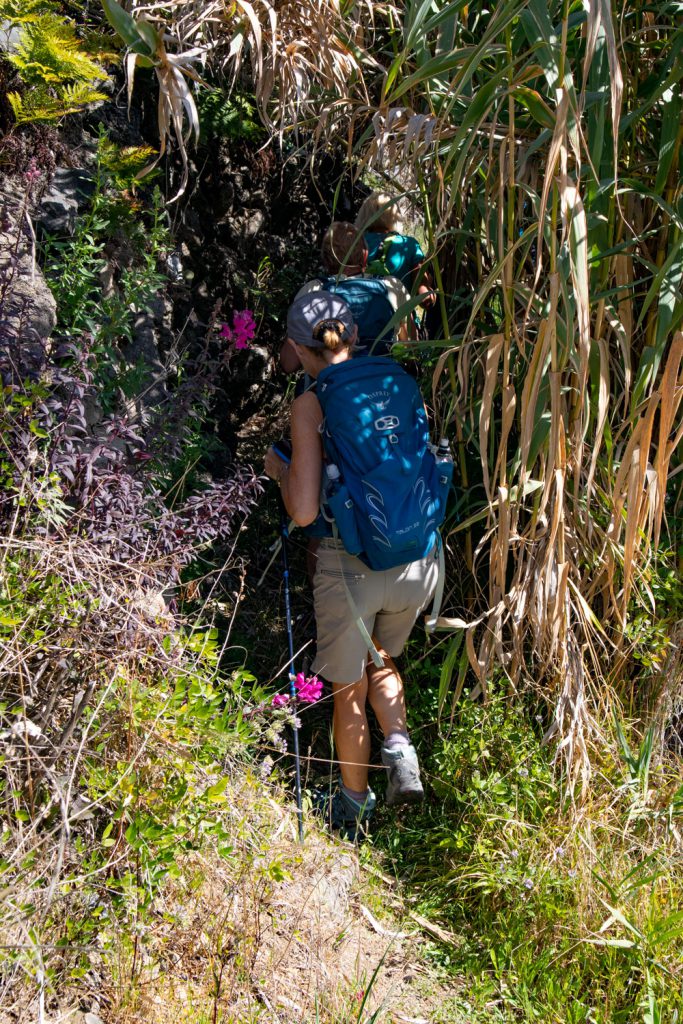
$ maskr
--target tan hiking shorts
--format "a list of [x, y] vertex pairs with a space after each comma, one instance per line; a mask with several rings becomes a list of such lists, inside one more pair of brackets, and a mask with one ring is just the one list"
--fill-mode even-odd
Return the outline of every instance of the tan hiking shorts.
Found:
[[352, 613], [344, 587], [346, 583], [369, 633], [373, 636], [375, 643], [393, 657], [401, 653], [419, 613], [429, 600], [436, 586], [438, 575], [438, 549], [436, 545], [426, 557], [391, 569], [379, 571], [370, 570], [360, 559], [347, 553], [339, 541], [323, 539], [317, 552], [318, 558], [313, 584], [317, 634], [317, 652], [312, 669], [330, 682], [353, 683], [362, 677], [369, 659], [369, 651]]

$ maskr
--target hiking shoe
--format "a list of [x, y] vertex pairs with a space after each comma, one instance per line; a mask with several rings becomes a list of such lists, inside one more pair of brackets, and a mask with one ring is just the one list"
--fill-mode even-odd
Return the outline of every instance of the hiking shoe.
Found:
[[391, 806], [419, 802], [424, 798], [424, 792], [420, 777], [418, 760], [415, 748], [410, 744], [387, 748], [383, 745], [381, 749], [381, 759], [387, 770], [388, 782], [386, 793], [386, 805]]
[[342, 837], [352, 842], [367, 834], [369, 822], [376, 806], [376, 797], [373, 791], [369, 790], [364, 802], [358, 802], [344, 792], [340, 784], [332, 788], [321, 788], [313, 792], [313, 810], [324, 819], [325, 823], [332, 829], [339, 832]]

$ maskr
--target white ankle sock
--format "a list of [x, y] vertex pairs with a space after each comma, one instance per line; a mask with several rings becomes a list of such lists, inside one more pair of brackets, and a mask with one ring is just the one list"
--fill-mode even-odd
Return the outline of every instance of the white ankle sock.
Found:
[[385, 738], [384, 743], [385, 748], [390, 750], [400, 746], [407, 746], [411, 744], [410, 738], [408, 732], [396, 731], [391, 733]]

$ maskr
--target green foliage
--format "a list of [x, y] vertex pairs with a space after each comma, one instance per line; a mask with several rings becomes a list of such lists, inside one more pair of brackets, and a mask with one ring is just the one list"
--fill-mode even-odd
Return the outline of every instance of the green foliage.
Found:
[[[59, 878], [59, 897], [44, 923], [36, 924], [36, 904], [46, 896], [42, 843], [27, 845], [24, 855], [16, 858], [12, 843], [27, 823], [39, 820], [46, 835], [59, 832], [62, 822], [51, 792], [52, 775], [22, 773], [16, 760], [0, 758], [0, 889], [27, 896], [1, 905], [7, 936], [19, 921], [46, 929], [67, 953], [59, 972], [77, 982], [89, 965], [86, 944], [105, 952], [115, 947], [121, 934], [143, 925], [164, 883], [181, 875], [192, 852], [210, 850], [211, 855], [232, 864], [244, 824], [234, 806], [234, 777], [255, 729], [241, 717], [245, 689], [253, 700], [264, 701], [264, 693], [247, 671], [224, 675], [219, 668], [218, 634], [213, 628], [179, 630], [163, 617], [138, 625], [138, 639], [116, 629], [94, 641], [94, 621], [106, 626], [113, 603], [131, 603], [132, 590], [107, 583], [108, 595], [97, 590], [85, 572], [80, 579], [61, 574], [58, 561], [47, 573], [39, 546], [27, 544], [5, 552], [0, 589], [0, 642], [3, 647], [18, 645], [31, 665], [45, 664], [44, 682], [52, 696], [53, 721], [28, 734], [31, 744], [43, 742], [50, 728], [50, 760], [68, 796], [70, 856]], [[30, 716], [20, 682], [4, 677], [0, 700], [0, 730], [4, 740]], [[74, 704], [74, 688], [87, 687], [91, 697], [77, 723], [83, 742], [66, 751], [57, 745]], [[139, 643], [140, 629], [145, 630], [150, 641]], [[68, 953], [73, 945], [84, 952], [74, 957]], [[249, 777], [248, 762], [238, 772]]]
[[[72, 338], [86, 332], [94, 337], [96, 354], [105, 355], [112, 371], [123, 369], [119, 345], [131, 340], [135, 315], [148, 308], [167, 278], [158, 267], [170, 244], [161, 194], [157, 188], [152, 192], [150, 213], [144, 213], [139, 203], [128, 194], [141, 167], [148, 162], [151, 151], [146, 147], [128, 147], [120, 150], [102, 133], [99, 142], [95, 189], [87, 215], [78, 222], [74, 235], [68, 239], [49, 241], [45, 247], [46, 276], [57, 303], [58, 315], [57, 332], [65, 337]], [[125, 263], [103, 291], [103, 275], [108, 271], [107, 248], [114, 240], [125, 255]], [[136, 374], [133, 370], [128, 382], [118, 374], [116, 384], [129, 396], [135, 393]], [[112, 398], [105, 386], [105, 401]]]
[[148, 164], [152, 162], [156, 154], [152, 148], [147, 146], [129, 147], [119, 147], [102, 132], [99, 139], [98, 152], [98, 166], [107, 183], [117, 192], [122, 193], [134, 188], [141, 173]]
[[677, 796], [675, 771], [664, 763], [653, 764], [653, 730], [648, 730], [635, 753], [622, 728], [618, 728], [624, 764], [601, 764], [601, 784], [573, 823], [547, 749], [540, 745], [547, 723], [543, 708], [516, 703], [495, 685], [487, 705], [461, 699], [450, 725], [437, 732], [432, 725], [438, 710], [439, 658], [431, 656], [419, 663], [419, 685], [409, 685], [408, 702], [414, 713], [414, 735], [420, 739], [424, 771], [434, 795], [423, 811], [391, 823], [377, 838], [423, 914], [438, 918], [459, 940], [434, 947], [433, 959], [458, 977], [467, 977], [467, 1020], [528, 1021], [625, 1024], [642, 1019], [633, 1013], [640, 1002], [649, 1014], [656, 1006], [663, 1021], [682, 1008], [679, 993], [683, 879], [676, 863], [676, 836], [683, 820]]
[[19, 40], [8, 59], [17, 70], [25, 87], [21, 92], [11, 92], [8, 96], [17, 124], [54, 122], [90, 104], [106, 100], [107, 95], [93, 87], [93, 82], [107, 78], [106, 72], [86, 50], [72, 22], [61, 15], [54, 4], [33, 0], [20, 4], [13, 0], [1, 0], [0, 5], [0, 19], [21, 29]]
[[248, 96], [234, 91], [227, 96], [220, 90], [200, 92], [198, 99], [199, 122], [202, 133], [211, 138], [223, 138], [235, 141], [242, 139], [252, 142], [265, 141], [266, 131], [258, 116], [255, 104]]
[[13, 25], [21, 25], [35, 22], [43, 15], [54, 9], [54, 4], [49, 0], [0, 0], [0, 20], [9, 22]]
[[31, 86], [41, 84], [62, 85], [66, 82], [87, 82], [108, 77], [105, 72], [82, 51], [81, 43], [72, 24], [55, 14], [47, 13], [25, 23], [16, 51], [9, 55], [9, 60], [17, 69], [26, 83]]
[[57, 96], [45, 86], [36, 85], [24, 94], [13, 92], [7, 95], [17, 124], [42, 123], [49, 123], [57, 121], [63, 117], [77, 112], [89, 104], [106, 100], [107, 96], [84, 83], [78, 83], [61, 88]]
[[[234, 838], [223, 810], [230, 798], [228, 773], [224, 769], [241, 750], [250, 732], [240, 724], [236, 698], [240, 684], [254, 679], [240, 674], [228, 680], [215, 675], [215, 636], [195, 633], [189, 637], [173, 637], [179, 668], [174, 674], [147, 673], [142, 663], [139, 677], [118, 676], [88, 723], [100, 738], [92, 756], [85, 759], [81, 774], [87, 794], [102, 809], [98, 846], [90, 858], [91, 865], [106, 862], [114, 845], [127, 851], [127, 857], [138, 864], [137, 872], [121, 876], [113, 888], [122, 909], [150, 907], [165, 879], [179, 876], [181, 858], [209, 842], [221, 857], [231, 858]], [[122, 754], [118, 739], [125, 734], [131, 749], [144, 749], [144, 755], [133, 762]]]

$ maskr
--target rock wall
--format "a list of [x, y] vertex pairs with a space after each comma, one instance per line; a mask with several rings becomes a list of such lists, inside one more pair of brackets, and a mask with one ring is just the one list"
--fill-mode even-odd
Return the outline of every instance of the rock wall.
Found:
[[0, 224], [0, 299], [0, 341], [8, 343], [21, 336], [40, 342], [49, 337], [56, 323], [56, 306], [54, 298], [36, 262], [36, 246], [35, 233], [28, 210], [22, 201], [7, 199], [3, 208]]

